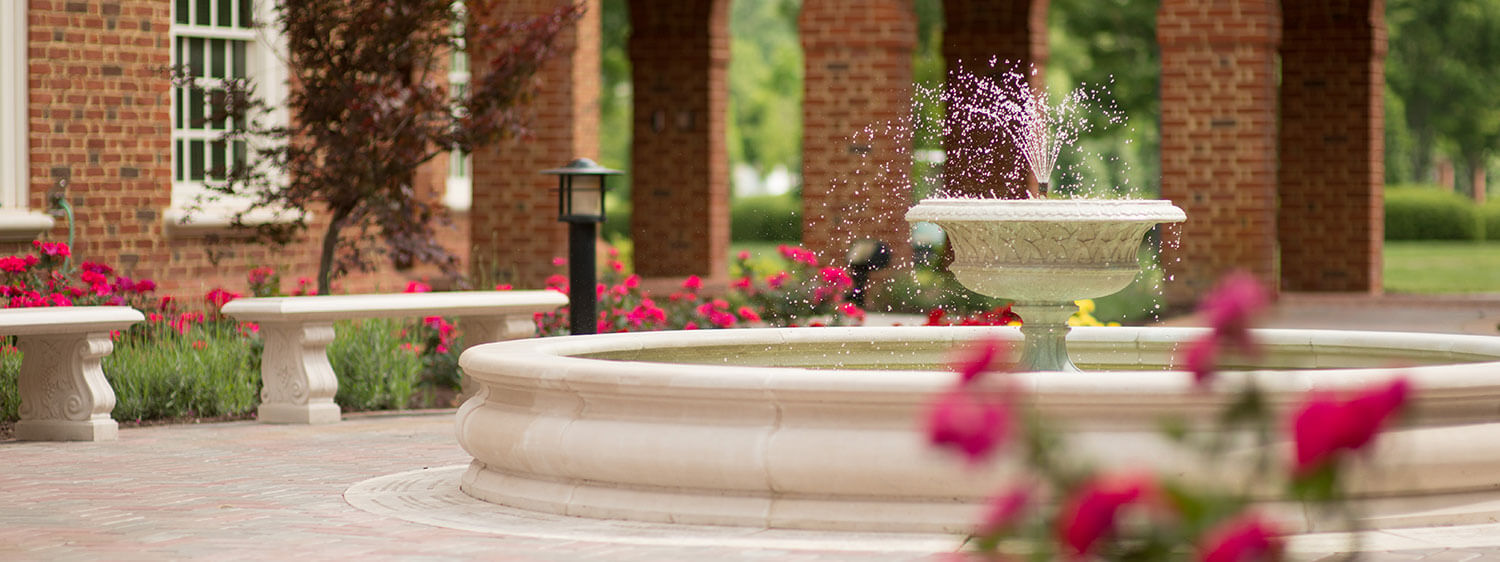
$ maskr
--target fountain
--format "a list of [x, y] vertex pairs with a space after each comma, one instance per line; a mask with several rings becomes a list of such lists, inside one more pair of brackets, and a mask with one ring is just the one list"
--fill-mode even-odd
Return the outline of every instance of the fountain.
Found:
[[[473, 459], [460, 488], [474, 498], [527, 510], [594, 518], [763, 528], [966, 533], [992, 493], [1022, 470], [1010, 459], [976, 471], [931, 448], [918, 425], [929, 398], [950, 386], [954, 375], [940, 369], [953, 347], [985, 336], [1024, 346], [1021, 371], [1012, 377], [1042, 416], [1058, 422], [1075, 454], [1104, 469], [1135, 467], [1221, 483], [1243, 475], [1250, 463], [1206, 467], [1157, 432], [1163, 414], [1205, 425], [1231, 396], [1193, 391], [1192, 376], [1173, 367], [1179, 344], [1200, 338], [1205, 330], [1188, 328], [1065, 328], [1072, 300], [1115, 293], [1136, 276], [1138, 242], [1153, 224], [1185, 220], [1168, 202], [1035, 200], [927, 199], [907, 213], [908, 220], [934, 221], [946, 230], [955, 249], [954, 274], [977, 292], [1017, 299], [1025, 327], [902, 327], [761, 329], [611, 334], [511, 341], [475, 346], [463, 354], [460, 365], [480, 388], [457, 412], [458, 441]], [[1346, 390], [1405, 375], [1417, 391], [1408, 425], [1383, 437], [1372, 456], [1379, 471], [1360, 474], [1351, 493], [1369, 528], [1479, 522], [1500, 514], [1500, 447], [1484, 445], [1499, 439], [1500, 337], [1302, 330], [1258, 330], [1264, 353], [1224, 366], [1227, 383], [1254, 379], [1281, 416], [1311, 390]], [[1267, 505], [1289, 530], [1322, 530], [1332, 523], [1296, 505]]]

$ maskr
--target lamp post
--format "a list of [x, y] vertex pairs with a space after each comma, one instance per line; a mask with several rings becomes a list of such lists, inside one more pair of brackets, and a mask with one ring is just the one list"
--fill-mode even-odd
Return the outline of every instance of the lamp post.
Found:
[[558, 176], [558, 221], [569, 223], [569, 278], [570, 330], [572, 334], [593, 334], [597, 332], [595, 252], [597, 224], [605, 220], [604, 195], [606, 188], [606, 176], [622, 174], [617, 170], [605, 168], [586, 158], [578, 158], [561, 167], [540, 172]]

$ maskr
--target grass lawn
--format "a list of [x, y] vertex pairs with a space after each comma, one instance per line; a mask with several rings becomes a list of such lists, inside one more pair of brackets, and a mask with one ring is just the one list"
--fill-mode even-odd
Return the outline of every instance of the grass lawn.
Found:
[[1384, 253], [1384, 286], [1387, 291], [1402, 293], [1500, 293], [1500, 242], [1408, 241], [1386, 241]]

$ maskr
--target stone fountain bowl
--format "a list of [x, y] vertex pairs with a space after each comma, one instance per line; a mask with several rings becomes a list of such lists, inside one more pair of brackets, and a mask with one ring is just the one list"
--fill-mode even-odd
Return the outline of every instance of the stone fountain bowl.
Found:
[[[457, 413], [458, 442], [474, 457], [460, 487], [475, 498], [524, 509], [585, 517], [678, 523], [859, 531], [966, 532], [979, 515], [986, 497], [1014, 478], [1017, 467], [1006, 459], [977, 470], [927, 445], [921, 425], [929, 397], [953, 384], [954, 374], [941, 370], [954, 346], [987, 335], [1016, 343], [1022, 337], [1015, 328], [901, 327], [772, 329], [616, 334], [521, 340], [476, 346], [463, 354], [460, 365], [481, 389]], [[1252, 376], [1262, 385], [1281, 419], [1311, 390], [1345, 391], [1405, 375], [1414, 383], [1414, 405], [1403, 427], [1382, 436], [1371, 458], [1378, 469], [1357, 472], [1352, 492], [1369, 528], [1484, 522], [1500, 514], [1500, 346], [1500, 337], [1301, 330], [1257, 330], [1267, 352], [1256, 362], [1230, 366], [1222, 385]], [[1199, 463], [1157, 433], [1164, 415], [1204, 424], [1229, 396], [1193, 391], [1188, 373], [1171, 369], [1179, 345], [1204, 333], [1190, 328], [1077, 328], [1069, 337], [1077, 361], [1095, 372], [1013, 374], [1035, 405], [1065, 435], [1073, 453], [1102, 468], [1151, 468], [1176, 477], [1231, 483], [1251, 469], [1248, 448], [1234, 452], [1212, 467]], [[1326, 530], [1334, 524], [1299, 506], [1265, 504], [1289, 529]]]
[[1158, 223], [1185, 221], [1185, 212], [1164, 200], [1024, 200], [929, 198], [909, 210], [905, 219], [910, 222], [933, 222], [944, 229], [953, 248], [954, 261], [949, 269], [964, 286], [981, 294], [1028, 302], [1067, 302], [1110, 295], [1127, 287], [1140, 272], [1138, 252], [1143, 235]]

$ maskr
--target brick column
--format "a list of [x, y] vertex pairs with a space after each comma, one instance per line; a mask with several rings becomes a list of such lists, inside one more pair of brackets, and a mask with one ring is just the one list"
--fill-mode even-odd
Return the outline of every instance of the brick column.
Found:
[[[539, 288], [546, 276], [560, 272], [550, 264], [552, 258], [567, 254], [567, 228], [557, 221], [556, 177], [539, 174], [541, 170], [558, 167], [577, 157], [598, 158], [600, 1], [586, 0], [583, 18], [557, 35], [554, 56], [537, 74], [538, 89], [528, 108], [530, 135], [481, 148], [472, 155], [471, 268], [478, 277], [498, 272], [520, 287]], [[508, 21], [537, 16], [576, 2], [571, 0], [515, 0], [501, 4], [498, 16]], [[486, 68], [491, 46], [475, 45], [471, 65], [477, 74]]]
[[1169, 277], [1165, 296], [1169, 305], [1180, 307], [1191, 305], [1223, 274], [1232, 269], [1246, 269], [1271, 287], [1276, 287], [1277, 190], [1276, 54], [1280, 41], [1281, 18], [1275, 0], [1163, 0], [1158, 12], [1157, 30], [1162, 62], [1162, 195], [1186, 211], [1187, 221], [1177, 228], [1168, 228], [1162, 263]]
[[1383, 98], [1386, 39], [1383, 0], [1333, 0], [1322, 2], [1288, 2], [1283, 4], [1282, 64], [1278, 232], [1281, 254], [1281, 288], [1290, 291], [1349, 291], [1380, 292], [1382, 283], [1383, 203]]
[[636, 271], [645, 277], [726, 276], [729, 235], [729, 185], [726, 137], [729, 0], [637, 0], [630, 3], [631, 30], [629, 44], [634, 89], [631, 228]]
[[[1034, 87], [1044, 87], [1042, 70], [1048, 58], [1047, 35], [1047, 14], [1050, 0], [1002, 0], [998, 1], [944, 0], [945, 28], [943, 42], [943, 53], [950, 76], [946, 86], [952, 94], [964, 97], [965, 83], [951, 79], [957, 69], [978, 76], [994, 77], [1014, 69], [1025, 72], [1033, 66], [1039, 71], [1030, 78]], [[944, 189], [949, 193], [1001, 197], [1024, 197], [1028, 183], [1034, 182], [1024, 161], [1014, 149], [1008, 136], [985, 121], [950, 110], [947, 125], [954, 133], [945, 137]]]
[[887, 125], [909, 119], [912, 89], [912, 55], [916, 39], [916, 20], [909, 0], [821, 0], [804, 3], [799, 22], [805, 61], [803, 144], [803, 242], [826, 262], [842, 262], [852, 240], [871, 238], [885, 241], [895, 252], [893, 263], [909, 263], [910, 229], [902, 217], [911, 204], [911, 138], [889, 132]]

